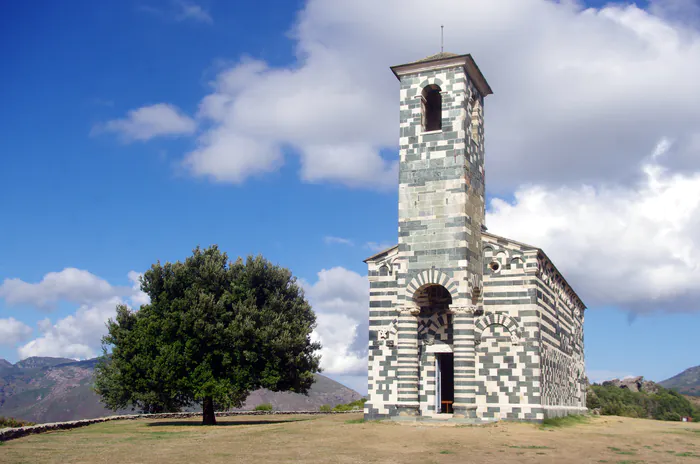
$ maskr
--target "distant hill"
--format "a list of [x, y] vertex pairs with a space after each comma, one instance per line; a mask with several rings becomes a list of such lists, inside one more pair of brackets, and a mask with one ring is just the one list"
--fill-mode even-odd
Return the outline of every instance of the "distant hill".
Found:
[[[99, 402], [99, 398], [91, 389], [93, 381], [93, 372], [97, 359], [78, 361], [63, 358], [34, 358], [28, 358], [13, 365], [5, 360], [0, 359], [0, 415], [40, 423], [73, 420], [98, 417], [121, 413], [132, 413], [128, 410], [115, 412], [107, 409]], [[271, 403], [276, 410], [316, 410], [323, 405], [333, 406], [347, 403], [361, 399], [360, 394], [322, 375], [316, 375], [316, 380], [307, 396], [288, 392], [272, 392], [262, 389], [252, 393], [242, 409], [252, 409], [261, 403]]]
[[675, 390], [685, 395], [696, 396], [700, 396], [700, 366], [696, 366], [688, 369], [675, 376], [658, 383], [666, 388]]

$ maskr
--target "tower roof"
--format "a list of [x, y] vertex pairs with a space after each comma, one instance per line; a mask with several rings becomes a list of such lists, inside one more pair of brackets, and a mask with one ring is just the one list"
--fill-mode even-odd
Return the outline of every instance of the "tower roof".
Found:
[[448, 52], [441, 52], [436, 54], [435, 54], [416, 61], [410, 63], [418, 63], [430, 61], [440, 60], [442, 59], [456, 57], [460, 55]]
[[398, 79], [403, 75], [441, 68], [459, 66], [463, 66], [470, 79], [478, 89], [480, 94], [484, 97], [493, 93], [491, 88], [470, 54], [459, 55], [447, 52], [441, 52], [416, 61], [401, 65], [391, 67], [392, 71]]

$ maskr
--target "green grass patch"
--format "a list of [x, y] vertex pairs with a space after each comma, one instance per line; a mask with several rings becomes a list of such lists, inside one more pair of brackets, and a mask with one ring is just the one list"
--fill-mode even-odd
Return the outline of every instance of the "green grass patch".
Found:
[[438, 453], [440, 454], [454, 454], [454, 452], [449, 450], [443, 450]]
[[693, 457], [700, 458], [700, 455], [697, 454], [692, 452], [682, 452], [680, 453], [676, 453], [675, 456], [680, 457]]
[[567, 416], [551, 418], [544, 419], [542, 426], [544, 428], [554, 428], [577, 425], [586, 423], [590, 420], [587, 416], [583, 415], [567, 415]]
[[636, 464], [643, 463], [643, 461], [635, 460], [620, 460], [622, 461], [617, 461], [616, 464]]
[[273, 410], [273, 406], [269, 403], [262, 403], [264, 404], [260, 404], [255, 407], [255, 411], [271, 411]]
[[619, 448], [613, 447], [609, 447], [609, 449], [617, 454], [626, 455], [635, 455], [637, 451], [633, 450], [623, 450]]
[[523, 449], [553, 449], [547, 446], [529, 445], [524, 446], [512, 445], [508, 447], [510, 448]]
[[348, 424], [358, 424], [365, 423], [365, 419], [364, 418], [360, 418], [358, 419], [354, 419], [346, 420], [345, 423]]

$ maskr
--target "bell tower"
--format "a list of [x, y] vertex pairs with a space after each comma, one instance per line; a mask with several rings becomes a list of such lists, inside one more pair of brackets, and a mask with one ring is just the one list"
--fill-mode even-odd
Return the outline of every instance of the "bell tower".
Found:
[[481, 235], [485, 217], [484, 142], [483, 113], [484, 99], [493, 92], [470, 55], [458, 55], [442, 52], [425, 59], [391, 68], [400, 83], [399, 245], [398, 254], [403, 264], [396, 272], [398, 290], [396, 304], [400, 315], [398, 325], [398, 414], [416, 416], [419, 401], [419, 359], [417, 333], [419, 329], [416, 317], [424, 305], [420, 302], [437, 289], [450, 300], [448, 313], [453, 316], [454, 390], [454, 416], [470, 417], [474, 395], [474, 351], [473, 330], [474, 311], [480, 302], [483, 276], [482, 241]]

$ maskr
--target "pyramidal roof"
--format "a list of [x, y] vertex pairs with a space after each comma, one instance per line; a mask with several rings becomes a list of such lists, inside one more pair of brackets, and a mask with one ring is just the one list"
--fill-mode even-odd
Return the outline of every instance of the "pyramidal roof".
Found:
[[435, 54], [413, 62], [411, 63], [416, 63], [432, 61], [459, 56], [459, 55], [453, 53], [447, 52], [442, 52]]

